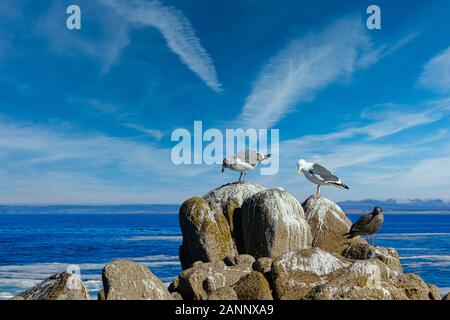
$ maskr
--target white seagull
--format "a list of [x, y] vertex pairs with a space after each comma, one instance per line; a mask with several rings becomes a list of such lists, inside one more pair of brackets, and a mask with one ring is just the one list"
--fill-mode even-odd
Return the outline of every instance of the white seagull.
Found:
[[238, 182], [242, 182], [242, 175], [245, 175], [247, 170], [253, 170], [260, 162], [270, 158], [271, 154], [264, 155], [255, 151], [251, 150], [245, 150], [241, 151], [234, 155], [228, 156], [223, 160], [222, 167], [222, 172], [223, 174], [225, 167], [233, 171], [240, 172], [240, 176]]
[[349, 187], [343, 183], [338, 177], [332, 174], [329, 170], [322, 166], [316, 163], [307, 162], [303, 159], [299, 159], [297, 163], [298, 171], [298, 176], [303, 172], [308, 180], [317, 185], [316, 195], [320, 196], [320, 185], [329, 185], [345, 189], [349, 189]]

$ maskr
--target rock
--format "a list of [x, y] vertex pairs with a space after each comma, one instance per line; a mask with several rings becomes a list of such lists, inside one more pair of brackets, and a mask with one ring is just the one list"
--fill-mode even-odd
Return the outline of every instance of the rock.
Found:
[[237, 294], [238, 300], [273, 300], [271, 293], [270, 286], [268, 282], [262, 273], [253, 271], [247, 275], [242, 277], [238, 282], [234, 288], [234, 289]]
[[236, 258], [232, 256], [229, 256], [225, 257], [223, 261], [224, 261], [224, 262], [227, 266], [231, 266], [236, 265]]
[[180, 275], [169, 287], [170, 291], [175, 291], [180, 293], [185, 300], [207, 300], [214, 292], [218, 295], [218, 290], [224, 287], [230, 287], [237, 283], [241, 277], [251, 272], [252, 271], [251, 267], [254, 261], [252, 257], [244, 255], [239, 255], [236, 260], [238, 263], [232, 266], [228, 266], [222, 261], [214, 261], [212, 262], [199, 264], [183, 271]]
[[177, 292], [173, 292], [171, 293], [173, 300], [183, 300], [182, 296]]
[[434, 288], [430, 288], [418, 275], [409, 273], [407, 274], [400, 274], [397, 280], [394, 284], [395, 288], [402, 290], [406, 296], [410, 300], [440, 300], [440, 295], [438, 291]]
[[446, 294], [442, 299], [443, 300], [450, 300], [450, 292]]
[[102, 273], [102, 278], [103, 282], [105, 299], [108, 300], [171, 300], [173, 299], [171, 295], [160, 280], [146, 267], [131, 261], [123, 260], [116, 260], [104, 266]]
[[243, 183], [233, 183], [222, 186], [205, 194], [203, 197], [211, 207], [218, 207], [225, 217], [228, 223], [232, 237], [239, 252], [242, 251], [242, 241], [241, 218], [241, 207], [244, 201], [260, 191], [266, 190], [266, 188], [252, 183], [245, 182]]
[[236, 292], [230, 287], [222, 287], [214, 291], [209, 295], [208, 300], [238, 300], [238, 298]]
[[272, 268], [272, 264], [273, 260], [271, 258], [267, 257], [262, 257], [260, 258], [254, 262], [252, 266], [253, 270], [260, 272], [265, 275], [269, 273], [271, 273], [270, 272]]
[[357, 260], [365, 260], [369, 259], [374, 258], [378, 259], [391, 269], [397, 272], [403, 272], [398, 253], [394, 248], [373, 247], [366, 243], [353, 243], [342, 251], [342, 255], [347, 258]]
[[246, 254], [241, 254], [237, 256], [235, 260], [237, 265], [239, 265], [252, 266], [255, 261], [255, 259], [253, 256]]
[[325, 283], [320, 284], [313, 288], [307, 296], [306, 299], [323, 300], [431, 300], [440, 299], [439, 292], [435, 286], [429, 286], [418, 276], [414, 274], [404, 274], [396, 272], [392, 272], [385, 264], [378, 259], [371, 259], [367, 260], [360, 260], [355, 262], [337, 277]]
[[310, 228], [304, 217], [303, 209], [296, 199], [287, 192], [274, 189], [270, 189], [258, 193], [243, 202], [242, 209], [243, 252], [251, 255], [256, 258], [265, 257], [277, 257], [287, 252], [311, 247], [311, 233]]
[[320, 284], [331, 280], [339, 275], [338, 274], [351, 264], [344, 258], [334, 254], [328, 253], [318, 248], [306, 249], [287, 253], [273, 261], [271, 273], [273, 281], [274, 299], [297, 300], [304, 298], [312, 288]]
[[100, 300], [106, 300], [104, 289], [100, 289], [97, 295], [97, 299]]
[[225, 217], [217, 206], [217, 205], [210, 207], [207, 201], [199, 197], [195, 197], [185, 201], [180, 209], [179, 216], [180, 225], [183, 236], [183, 242], [180, 248], [180, 259], [183, 269], [189, 268], [194, 262], [199, 260], [205, 262], [216, 260], [223, 260], [226, 256], [236, 256], [235, 247], [231, 235], [228, 223]]
[[430, 290], [430, 292], [429, 296], [431, 300], [441, 300], [441, 296], [439, 288], [437, 286], [430, 284], [428, 286]]
[[360, 240], [356, 238], [353, 240], [346, 239], [343, 235], [348, 232], [352, 224], [350, 219], [345, 214], [339, 206], [327, 198], [314, 196], [310, 196], [303, 205], [306, 220], [311, 227], [312, 235], [312, 246], [318, 247], [326, 251], [340, 254], [343, 249], [351, 243]]
[[389, 286], [387, 282], [389, 277], [387, 267], [380, 261], [376, 259], [357, 261], [339, 275], [330, 281], [315, 286], [307, 296], [308, 299], [321, 300], [390, 300], [392, 297], [390, 292], [385, 288]]
[[67, 272], [63, 272], [61, 273], [55, 273], [47, 279], [38, 284], [14, 298], [16, 300], [91, 300], [87, 290], [82, 281], [78, 276]]

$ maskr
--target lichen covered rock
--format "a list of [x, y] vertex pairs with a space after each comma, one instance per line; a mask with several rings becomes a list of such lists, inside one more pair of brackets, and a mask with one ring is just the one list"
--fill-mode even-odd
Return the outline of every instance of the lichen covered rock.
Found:
[[241, 234], [242, 234], [240, 217], [241, 207], [244, 201], [260, 191], [266, 190], [265, 187], [255, 184], [245, 182], [243, 183], [233, 183], [222, 186], [207, 193], [203, 198], [212, 207], [218, 206], [226, 218], [229, 225], [230, 231], [237, 247], [238, 251], [242, 248], [242, 239]]
[[274, 296], [277, 299], [299, 300], [305, 297], [313, 287], [328, 281], [334, 278], [347, 267], [351, 264], [349, 261], [335, 254], [328, 253], [317, 247], [312, 249], [307, 249], [286, 253], [273, 261], [271, 275], [272, 273]]
[[104, 289], [104, 294], [105, 300], [173, 300], [173, 298], [164, 285], [148, 268], [144, 266], [131, 261], [123, 260], [116, 260], [106, 265], [103, 269], [102, 278]]
[[39, 283], [30, 289], [25, 291], [16, 297], [12, 298], [15, 300], [91, 300], [87, 290], [82, 281], [78, 276], [67, 272], [63, 272], [61, 273], [56, 273], [45, 280]]
[[358, 241], [358, 239], [351, 240], [347, 239], [343, 235], [349, 231], [352, 224], [349, 218], [345, 214], [339, 206], [327, 198], [315, 196], [311, 196], [304, 202], [303, 206], [306, 220], [311, 227], [312, 235], [312, 246], [317, 247], [329, 252], [339, 253], [353, 242]]
[[351, 259], [360, 260], [365, 260], [374, 258], [378, 259], [383, 262], [386, 266], [395, 271], [399, 272], [403, 272], [398, 253], [394, 248], [373, 247], [364, 242], [359, 243], [355, 243], [349, 246], [342, 251], [342, 255], [347, 258]]
[[311, 233], [310, 228], [304, 217], [303, 209], [299, 203], [293, 196], [286, 192], [278, 189], [270, 189], [258, 193], [244, 201], [242, 208], [242, 222], [243, 244], [244, 252], [257, 258], [264, 257], [277, 257], [287, 252], [311, 247]]
[[[169, 289], [170, 291], [180, 293], [185, 300], [208, 300], [213, 293], [216, 297], [220, 294], [225, 294], [223, 290], [219, 291], [218, 290], [225, 287], [230, 287], [234, 285], [239, 281], [241, 277], [246, 275], [252, 271], [252, 266], [254, 259], [250, 259], [246, 256], [237, 256], [237, 265], [228, 266], [222, 261], [216, 261], [205, 263], [197, 263], [193, 266], [183, 271], [175, 281], [170, 285]], [[227, 291], [229, 295], [231, 291]]]
[[190, 267], [195, 262], [199, 260], [205, 262], [217, 260], [221, 260], [228, 256], [236, 256], [235, 246], [232, 239], [228, 223], [222, 212], [214, 205], [212, 209], [207, 201], [199, 197], [195, 197], [185, 201], [180, 209], [179, 218], [181, 228], [183, 236], [183, 242], [180, 248], [180, 259], [183, 269]]
[[270, 286], [263, 274], [259, 272], [254, 271], [243, 277], [238, 281], [234, 289], [237, 294], [238, 300], [273, 300], [271, 293]]

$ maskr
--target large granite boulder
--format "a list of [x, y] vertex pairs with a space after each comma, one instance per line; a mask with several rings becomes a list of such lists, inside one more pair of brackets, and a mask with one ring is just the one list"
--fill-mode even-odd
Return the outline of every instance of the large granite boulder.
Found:
[[67, 272], [63, 272], [61, 273], [56, 273], [40, 283], [13, 298], [15, 300], [91, 300], [87, 290], [82, 281], [78, 276]]
[[242, 225], [243, 247], [244, 253], [250, 254], [256, 258], [265, 257], [270, 257], [272, 258], [280, 256], [287, 252], [311, 247], [311, 233], [310, 228], [305, 219], [302, 207], [299, 203], [293, 196], [286, 192], [278, 189], [269, 189], [258, 193], [244, 201], [242, 208]]
[[262, 273], [253, 271], [247, 275], [242, 277], [235, 286], [234, 289], [237, 294], [238, 300], [273, 300], [269, 283], [266, 279]]
[[131, 261], [125, 260], [116, 260], [106, 265], [103, 269], [102, 278], [104, 289], [103, 295], [105, 300], [173, 300], [172, 296], [165, 287], [163, 283], [146, 267]]
[[331, 280], [338, 276], [351, 263], [345, 259], [335, 254], [328, 253], [318, 248], [313, 248], [289, 252], [279, 257], [273, 261], [271, 274], [272, 273], [274, 296], [277, 299], [290, 300], [296, 300], [303, 299], [313, 287]]
[[339, 206], [330, 200], [326, 198], [318, 196], [310, 196], [303, 204], [303, 208], [305, 212], [305, 217], [311, 228], [312, 234], [312, 244], [314, 247], [318, 247], [328, 252], [339, 253], [353, 242], [359, 241], [359, 239], [350, 240], [343, 236], [346, 233], [350, 230], [352, 223]]
[[229, 225], [230, 231], [233, 239], [239, 252], [242, 250], [242, 234], [240, 217], [241, 219], [241, 208], [244, 201], [260, 191], [266, 190], [265, 187], [255, 184], [245, 182], [243, 183], [233, 183], [222, 186], [209, 192], [205, 195], [203, 197], [211, 207], [219, 208], [226, 218]]
[[198, 197], [187, 199], [182, 205], [179, 214], [179, 221], [183, 236], [183, 242], [180, 248], [180, 260], [183, 270], [189, 267], [195, 262], [199, 260], [205, 262], [224, 259], [227, 256], [236, 256], [236, 251], [235, 246], [231, 236], [229, 225], [225, 217], [217, 205], [211, 207], [205, 199]]
[[231, 266], [226, 265], [223, 261], [216, 261], [204, 263], [200, 262], [196, 262], [192, 267], [182, 271], [178, 278], [169, 286], [169, 291], [180, 293], [184, 300], [205, 300], [212, 299], [210, 295], [217, 298], [225, 295], [233, 299], [234, 295], [227, 289], [221, 289], [225, 287], [232, 287], [244, 276], [248, 274], [252, 271], [252, 266], [255, 261], [253, 257], [246, 255], [240, 255], [236, 257], [236, 264]]
[[342, 255], [347, 258], [357, 260], [365, 260], [369, 259], [374, 258], [378, 259], [391, 269], [398, 272], [403, 272], [398, 253], [394, 248], [373, 247], [366, 243], [355, 243], [349, 246], [342, 251]]
[[440, 299], [439, 292], [435, 286], [427, 285], [418, 275], [400, 273], [390, 270], [384, 263], [377, 259], [369, 259], [371, 260], [357, 261], [355, 262], [341, 274], [330, 281], [315, 286], [309, 293], [306, 298], [317, 300], [436, 300]]

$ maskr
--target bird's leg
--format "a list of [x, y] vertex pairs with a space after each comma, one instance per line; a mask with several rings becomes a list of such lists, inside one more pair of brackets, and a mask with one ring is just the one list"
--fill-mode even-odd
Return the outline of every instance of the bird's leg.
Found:
[[316, 196], [320, 196], [320, 185], [317, 185]]
[[374, 242], [374, 233], [372, 236], [372, 246], [375, 247]]
[[241, 177], [242, 179], [243, 171], [242, 173], [241, 171], [240, 176], [238, 180], [238, 183], [242, 182], [241, 181]]

